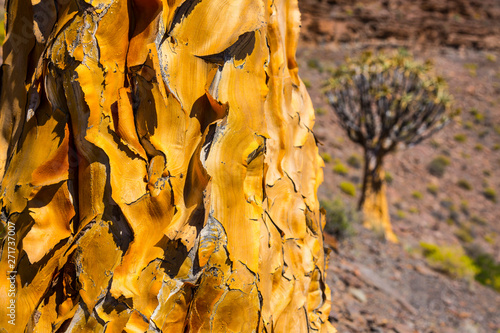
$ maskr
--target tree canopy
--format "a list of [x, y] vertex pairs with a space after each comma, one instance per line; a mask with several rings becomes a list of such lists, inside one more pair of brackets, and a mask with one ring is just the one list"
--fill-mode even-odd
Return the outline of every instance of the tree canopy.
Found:
[[428, 61], [424, 63], [417, 62], [405, 52], [401, 50], [391, 57], [383, 53], [364, 52], [359, 58], [348, 58], [345, 63], [334, 70], [326, 86], [326, 94], [330, 103], [338, 117], [339, 121], [351, 140], [367, 148], [382, 152], [388, 152], [393, 150], [401, 143], [407, 146], [413, 146], [437, 132], [450, 121], [450, 113], [451, 97], [448, 93], [446, 82], [442, 77], [432, 75], [432, 63]]

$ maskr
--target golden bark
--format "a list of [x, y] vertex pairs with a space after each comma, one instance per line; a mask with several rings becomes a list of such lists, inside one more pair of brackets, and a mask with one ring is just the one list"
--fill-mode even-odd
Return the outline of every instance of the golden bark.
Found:
[[[322, 224], [316, 192], [322, 180], [322, 164], [313, 134], [314, 113], [307, 91], [299, 78], [295, 56], [300, 19], [296, 0], [174, 0], [66, 0], [46, 1], [7, 0], [8, 21], [2, 69], [0, 159], [2, 222], [6, 228], [1, 249], [0, 272], [15, 280], [0, 279], [0, 328], [5, 332], [334, 332], [328, 321], [331, 294], [325, 281], [326, 260], [323, 247]], [[15, 326], [10, 323], [8, 304], [15, 303]], [[13, 285], [16, 293], [11, 298], [9, 291]]]
[[398, 240], [392, 229], [386, 195], [386, 190], [385, 173], [382, 165], [383, 155], [377, 156], [372, 152], [367, 150], [365, 153], [365, 165], [362, 194], [359, 203], [359, 208], [363, 214], [363, 225], [367, 228], [383, 233], [386, 239], [397, 244]]
[[[386, 185], [384, 182], [378, 191], [375, 191], [371, 185], [367, 185], [364, 195], [365, 196], [361, 211], [363, 214], [363, 224], [366, 228], [378, 231], [384, 234], [385, 238], [390, 241], [396, 243], [398, 242], [397, 236], [393, 232], [388, 209], [388, 205], [386, 195]], [[378, 170], [379, 174], [382, 178], [384, 175], [383, 170]]]

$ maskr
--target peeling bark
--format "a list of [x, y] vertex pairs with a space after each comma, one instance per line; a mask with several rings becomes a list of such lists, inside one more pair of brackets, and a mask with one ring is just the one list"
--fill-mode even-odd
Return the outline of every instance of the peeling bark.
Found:
[[[325, 282], [326, 260], [323, 247], [322, 224], [316, 192], [322, 180], [322, 165], [312, 131], [315, 115], [305, 87], [299, 78], [295, 55], [299, 29], [299, 13], [296, 1], [246, 1], [190, 0], [166, 1], [72, 0], [40, 1], [9, 0], [0, 104], [0, 157], [2, 224], [15, 225], [15, 269], [9, 268], [9, 237], [2, 239], [0, 272], [17, 271], [14, 297], [8, 296], [9, 280], [0, 279], [0, 329], [5, 332], [286, 332], [335, 331], [328, 322], [330, 291]], [[8, 324], [7, 305], [14, 300], [16, 307], [16, 326]]]

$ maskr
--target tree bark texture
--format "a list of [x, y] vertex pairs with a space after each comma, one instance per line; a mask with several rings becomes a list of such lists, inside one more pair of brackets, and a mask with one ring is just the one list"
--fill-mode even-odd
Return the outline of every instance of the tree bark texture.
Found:
[[367, 228], [379, 231], [384, 234], [385, 238], [392, 242], [398, 242], [397, 238], [392, 229], [386, 195], [386, 190], [385, 173], [383, 167], [384, 154], [378, 154], [370, 149], [365, 149], [365, 159], [363, 184], [362, 190], [362, 194], [359, 201], [358, 208], [363, 214], [363, 225]]
[[[331, 294], [326, 284], [322, 224], [316, 192], [322, 180], [322, 164], [312, 130], [315, 116], [308, 94], [299, 77], [295, 55], [300, 21], [297, 0], [142, 0], [130, 1], [120, 0], [8, 0], [7, 31], [2, 69], [0, 159], [2, 223], [5, 227], [0, 264], [0, 329], [4, 332], [334, 332], [328, 321]], [[9, 302], [15, 302], [15, 325], [9, 324]], [[7, 296], [12, 284], [16, 296]], [[5, 276], [15, 276], [13, 284]]]

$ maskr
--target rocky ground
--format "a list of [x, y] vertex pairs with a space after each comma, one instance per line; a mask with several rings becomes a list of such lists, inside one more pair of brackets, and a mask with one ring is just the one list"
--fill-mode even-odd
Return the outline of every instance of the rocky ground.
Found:
[[[374, 232], [366, 231], [354, 220], [348, 236], [339, 241], [327, 235], [327, 242], [333, 248], [328, 279], [333, 292], [331, 319], [340, 332], [500, 332], [500, 293], [471, 279], [453, 277], [437, 270], [424, 258], [420, 242], [463, 248], [469, 256], [485, 252], [500, 262], [500, 121], [500, 2], [496, 1], [327, 1], [299, 0], [303, 15], [303, 36], [298, 53], [300, 74], [307, 85], [317, 113], [315, 134], [320, 142], [320, 153], [329, 157], [324, 169], [325, 180], [319, 191], [320, 200], [340, 198], [347, 210], [354, 206], [359, 195], [362, 170], [348, 163], [350, 156], [362, 156], [361, 148], [351, 143], [336, 122], [336, 118], [321, 92], [322, 83], [328, 78], [328, 69], [339, 65], [346, 56], [354, 56], [367, 49], [388, 52], [404, 46], [419, 60], [433, 60], [437, 74], [448, 80], [450, 92], [454, 95], [454, 107], [462, 110], [454, 122], [430, 139], [413, 148], [400, 151], [386, 159], [385, 166], [391, 178], [387, 193], [393, 225], [401, 244], [389, 244]], [[436, 156], [445, 156], [450, 162], [442, 177], [432, 176], [427, 167]], [[357, 196], [352, 198], [338, 190], [341, 181], [351, 182], [358, 187]], [[334, 172], [333, 166], [340, 163], [348, 168], [344, 176]], [[497, 192], [496, 201], [487, 198], [484, 191], [489, 188]], [[426, 30], [426, 21], [438, 24], [435, 29]], [[389, 31], [382, 35], [376, 31]]]
[[359, 229], [357, 235], [350, 240], [340, 243], [337, 250], [332, 253], [328, 277], [328, 281], [333, 291], [333, 305], [330, 318], [339, 332], [397, 332], [401, 333], [420, 332], [459, 332], [463, 333], [484, 332], [496, 332], [500, 327], [500, 318], [499, 314], [500, 294], [480, 284], [451, 279], [440, 273], [431, 270], [417, 254], [408, 253], [399, 245], [385, 243], [368, 231]]

